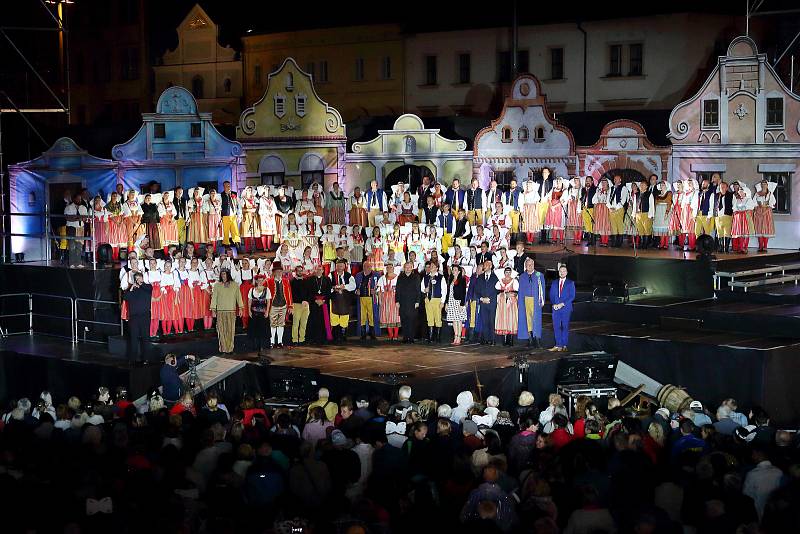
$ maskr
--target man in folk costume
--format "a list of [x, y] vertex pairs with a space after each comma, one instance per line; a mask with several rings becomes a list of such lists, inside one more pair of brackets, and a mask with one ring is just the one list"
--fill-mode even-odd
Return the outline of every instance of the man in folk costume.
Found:
[[715, 205], [715, 187], [711, 185], [708, 179], [704, 178], [701, 183], [700, 190], [698, 196], [698, 210], [695, 219], [695, 225], [693, 231], [695, 236], [698, 237], [704, 234], [713, 235], [715, 227], [715, 219], [714, 215]]
[[511, 220], [511, 231], [516, 234], [519, 230], [520, 224], [520, 200], [522, 193], [522, 188], [518, 186], [516, 179], [511, 179], [509, 189], [508, 191], [502, 194], [502, 200], [504, 205], [508, 211], [508, 215]]
[[594, 198], [597, 191], [597, 187], [594, 182], [591, 176], [587, 176], [580, 192], [580, 205], [582, 208], [581, 216], [582, 216], [584, 231], [586, 235], [587, 243], [590, 246], [594, 244], [596, 240], [596, 236], [593, 231], [594, 223]]
[[468, 306], [468, 315], [466, 325], [468, 329], [467, 337], [474, 343], [479, 342], [479, 337], [481, 332], [480, 303], [476, 294], [476, 287], [483, 272], [484, 261], [476, 262], [475, 271], [469, 281], [466, 297], [466, 301]]
[[609, 216], [612, 237], [610, 246], [615, 247], [621, 247], [625, 230], [624, 216], [625, 214], [625, 207], [629, 200], [629, 193], [628, 189], [622, 182], [622, 178], [619, 174], [614, 177], [614, 184], [611, 189], [608, 202]]
[[447, 300], [447, 286], [445, 278], [439, 271], [438, 263], [431, 262], [426, 265], [426, 275], [422, 278], [420, 289], [424, 296], [425, 313], [427, 322], [428, 330], [426, 341], [430, 343], [434, 341], [441, 343], [442, 311]]
[[653, 220], [655, 213], [655, 200], [653, 192], [650, 188], [649, 184], [646, 180], [642, 180], [640, 186], [640, 191], [638, 201], [635, 223], [640, 245], [642, 249], [647, 249], [651, 245], [653, 236]]
[[451, 211], [449, 203], [445, 202], [442, 206], [442, 209], [439, 213], [436, 220], [436, 226], [443, 229], [441, 240], [441, 253], [447, 256], [449, 255], [449, 251], [453, 244], [453, 241], [456, 228], [456, 215]]
[[220, 273], [220, 280], [213, 286], [210, 306], [213, 315], [217, 320], [217, 330], [219, 342], [219, 352], [233, 354], [234, 348], [235, 324], [238, 309], [243, 309], [244, 305], [239, 286], [231, 279], [230, 272], [223, 269]]
[[270, 323], [271, 334], [270, 343], [271, 347], [283, 348], [283, 340], [287, 314], [292, 314], [293, 305], [291, 283], [287, 276], [284, 276], [283, 267], [280, 262], [274, 262], [272, 268], [272, 277], [267, 279], [266, 284], [271, 296], [271, 300], [268, 307], [268, 315]]
[[179, 186], [175, 188], [172, 202], [176, 213], [175, 218], [178, 236], [178, 241], [180, 245], [185, 245], [187, 242], [186, 228], [187, 214], [187, 200], [184, 196], [184, 192], [183, 187]]
[[418, 200], [419, 218], [422, 219], [422, 211], [427, 204], [427, 198], [432, 195], [434, 190], [433, 185], [429, 176], [423, 176], [422, 180], [422, 184], [418, 187]]
[[333, 337], [334, 342], [345, 342], [346, 340], [353, 294], [356, 288], [355, 278], [345, 270], [347, 261], [337, 261], [335, 272], [331, 274], [331, 279], [332, 285], [330, 319]]
[[519, 277], [518, 309], [519, 307], [518, 340], [528, 340], [528, 346], [541, 347], [542, 327], [542, 310], [545, 300], [545, 284], [543, 275], [535, 270], [534, 260], [528, 257], [525, 262], [525, 270]]
[[489, 185], [489, 189], [486, 191], [484, 199], [485, 210], [484, 216], [487, 226], [489, 225], [489, 221], [494, 212], [497, 202], [502, 202], [502, 194], [498, 187], [496, 180], [492, 179]]
[[[373, 341], [380, 334], [379, 301], [376, 297], [378, 282], [380, 278], [380, 274], [372, 270], [372, 266], [370, 261], [363, 262], [363, 270], [355, 275], [356, 295], [358, 298], [358, 312], [360, 336], [361, 340], [366, 340], [367, 334]], [[343, 264], [348, 265], [347, 259]]]
[[551, 170], [545, 166], [541, 171], [541, 175], [535, 180], [539, 185], [538, 192], [541, 200], [539, 203], [538, 210], [540, 229], [540, 243], [548, 243], [547, 230], [545, 227], [545, 221], [549, 207], [549, 203], [544, 201], [545, 198], [553, 188], [554, 184], [554, 180], [551, 174]]
[[311, 343], [321, 344], [332, 339], [331, 331], [329, 305], [332, 287], [331, 278], [324, 276], [324, 270], [322, 264], [315, 265], [314, 274], [306, 280], [307, 286], [306, 288], [309, 305], [309, 315], [307, 325], [307, 338]]
[[240, 240], [238, 225], [240, 214], [239, 201], [235, 193], [231, 189], [231, 182], [225, 181], [223, 185], [223, 191], [221, 195], [222, 238], [223, 244], [227, 246], [232, 245], [235, 247], [239, 246]]
[[477, 178], [473, 178], [471, 181], [471, 186], [466, 192], [465, 200], [466, 204], [465, 209], [468, 215], [468, 220], [472, 226], [484, 224], [484, 217], [483, 213], [484, 207], [484, 192], [479, 186], [479, 182]]
[[376, 226], [375, 217], [382, 214], [386, 220], [388, 213], [388, 203], [386, 195], [384, 191], [378, 187], [378, 182], [374, 179], [370, 184], [370, 188], [366, 194], [366, 198], [368, 221], [369, 226]]
[[445, 195], [445, 203], [452, 209], [452, 213], [455, 217], [460, 209], [464, 209], [466, 197], [466, 192], [460, 188], [460, 181], [457, 177], [452, 180], [451, 187], [447, 191]]
[[718, 194], [716, 196], [716, 210], [715, 225], [718, 238], [720, 240], [719, 247], [719, 252], [727, 253], [731, 253], [731, 237], [734, 196], [727, 182], [721, 182], [719, 188]]
[[439, 208], [435, 204], [435, 200], [433, 196], [429, 195], [426, 199], [426, 205], [422, 208], [420, 218], [420, 223], [423, 225], [435, 225], [438, 219], [439, 212]]
[[549, 296], [552, 306], [552, 317], [555, 341], [555, 345], [548, 351], [561, 351], [566, 352], [568, 349], [569, 324], [572, 311], [572, 303], [575, 297], [575, 286], [572, 280], [567, 279], [567, 268], [565, 264], [561, 264], [558, 269], [559, 277], [557, 280], [553, 281], [550, 287]]
[[495, 335], [494, 337], [497, 301], [497, 291], [496, 286], [499, 280], [493, 271], [493, 264], [491, 260], [484, 261], [484, 272], [476, 276], [474, 295], [477, 299], [479, 303], [481, 338], [481, 344], [495, 345]]

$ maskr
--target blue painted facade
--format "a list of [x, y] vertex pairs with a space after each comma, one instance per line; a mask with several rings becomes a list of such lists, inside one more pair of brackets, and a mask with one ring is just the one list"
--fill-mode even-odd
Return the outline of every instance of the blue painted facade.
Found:
[[115, 146], [112, 151], [112, 158], [119, 163], [119, 174], [125, 184], [139, 190], [151, 181], [160, 182], [162, 192], [180, 185], [187, 189], [200, 183], [207, 185], [214, 181], [220, 189], [225, 180], [231, 181], [235, 190], [244, 185], [244, 152], [240, 143], [228, 140], [213, 126], [211, 113], [200, 113], [192, 93], [181, 87], [175, 86], [165, 90], [158, 99], [155, 113], [143, 114], [143, 125], [130, 141]]

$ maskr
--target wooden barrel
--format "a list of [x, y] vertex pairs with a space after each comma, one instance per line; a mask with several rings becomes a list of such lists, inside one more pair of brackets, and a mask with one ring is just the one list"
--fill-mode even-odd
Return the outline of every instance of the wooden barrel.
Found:
[[657, 396], [657, 398], [660, 405], [668, 409], [673, 413], [679, 413], [683, 410], [689, 408], [689, 405], [693, 400], [686, 392], [685, 390], [670, 384], [666, 384], [659, 389]]

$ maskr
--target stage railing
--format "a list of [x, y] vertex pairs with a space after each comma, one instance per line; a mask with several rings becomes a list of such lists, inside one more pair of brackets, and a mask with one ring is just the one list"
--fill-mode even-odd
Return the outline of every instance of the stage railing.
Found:
[[79, 298], [74, 298], [74, 324], [75, 340], [92, 343], [106, 343], [107, 341], [88, 339], [84, 334], [83, 339], [79, 339], [80, 325], [87, 324], [119, 327], [119, 332], [120, 336], [124, 336], [124, 322], [120, 316], [119, 322], [98, 321], [80, 318], [80, 303], [106, 304], [119, 306], [119, 303], [115, 301]]
[[[84, 227], [89, 226], [89, 235], [81, 236], [72, 236], [56, 234], [51, 231], [52, 220], [58, 220], [59, 228], [66, 228], [67, 216], [62, 214], [52, 214], [45, 206], [45, 212], [21, 213], [11, 213], [7, 214], [13, 226], [14, 217], [31, 218], [43, 218], [41, 232], [0, 232], [4, 245], [6, 237], [16, 237], [35, 238], [39, 240], [42, 261], [52, 262], [52, 249], [54, 240], [56, 249], [60, 249], [59, 245], [60, 241], [82, 241], [85, 252], [91, 252], [91, 262], [93, 270], [97, 268], [97, 244], [95, 240], [95, 221], [93, 216], [89, 216], [84, 223]], [[3, 256], [6, 261], [10, 261], [10, 255], [4, 252]], [[85, 250], [88, 245], [89, 250]], [[12, 249], [12, 253], [17, 252]]]
[[[26, 297], [26, 302], [25, 311], [21, 311], [16, 313], [8, 313], [0, 315], [0, 318], [27, 317], [27, 330], [21, 331], [10, 331], [9, 327], [3, 328], [0, 324], [0, 334], [4, 337], [15, 335], [41, 333], [52, 336], [68, 339], [74, 344], [76, 340], [75, 326], [74, 303], [71, 297], [53, 295], [37, 293], [13, 293], [0, 295], [0, 299], [16, 297]], [[52, 313], [42, 313], [38, 312], [34, 302], [38, 299], [55, 299], [61, 301], [65, 301], [69, 302], [70, 316], [57, 315]], [[37, 331], [34, 322], [34, 318], [41, 318], [59, 321], [60, 320], [69, 321], [70, 331], [69, 336], [65, 336], [51, 331]]]

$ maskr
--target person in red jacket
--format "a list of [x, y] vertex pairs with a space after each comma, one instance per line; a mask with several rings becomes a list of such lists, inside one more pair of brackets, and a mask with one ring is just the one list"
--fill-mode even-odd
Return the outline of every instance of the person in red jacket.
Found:
[[288, 277], [284, 276], [281, 263], [277, 261], [273, 263], [272, 271], [273, 273], [271, 278], [267, 279], [267, 286], [270, 292], [271, 298], [268, 313], [271, 331], [271, 347], [283, 348], [283, 338], [287, 314], [291, 314], [293, 302], [292, 300], [291, 283]]
[[567, 431], [568, 423], [567, 417], [562, 414], [558, 413], [553, 416], [552, 422], [555, 428], [550, 435], [554, 449], [558, 450], [571, 441], [574, 436]]

